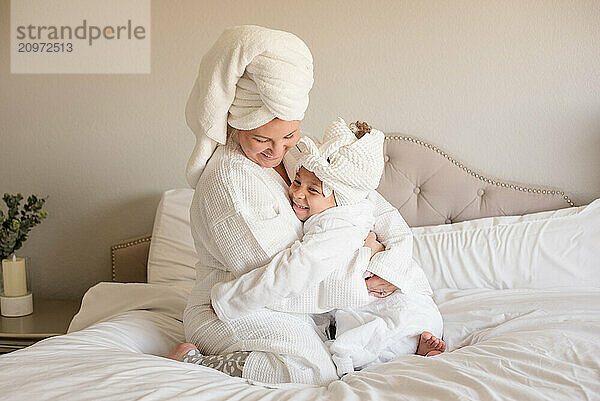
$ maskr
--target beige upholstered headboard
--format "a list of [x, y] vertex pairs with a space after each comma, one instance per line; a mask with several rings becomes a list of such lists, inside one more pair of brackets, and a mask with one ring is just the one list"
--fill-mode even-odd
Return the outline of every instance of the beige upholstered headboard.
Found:
[[457, 222], [485, 217], [505, 215], [518, 215], [575, 206], [570, 197], [561, 190], [547, 187], [539, 188], [490, 177], [464, 164], [440, 149], [417, 138], [396, 135], [386, 136], [384, 147], [385, 170], [378, 191], [397, 208], [410, 226], [423, 226]]
[[[575, 204], [569, 195], [555, 188], [530, 186], [490, 177], [479, 171], [465, 165], [460, 161], [442, 150], [417, 138], [398, 135], [387, 135], [384, 147], [385, 169], [378, 190], [391, 203], [397, 207], [410, 226], [436, 225], [493, 216], [508, 215], [519, 215], [574, 206]], [[128, 282], [145, 282], [150, 236], [146, 236], [120, 242], [111, 247], [113, 281]]]

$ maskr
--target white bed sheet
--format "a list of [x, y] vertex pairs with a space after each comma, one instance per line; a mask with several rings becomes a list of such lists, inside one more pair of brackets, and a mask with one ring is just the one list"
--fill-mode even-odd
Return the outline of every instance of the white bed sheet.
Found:
[[407, 356], [348, 375], [326, 387], [292, 385], [275, 388], [234, 378], [205, 367], [161, 358], [183, 339], [181, 316], [189, 288], [162, 285], [102, 283], [87, 291], [81, 310], [72, 323], [71, 330], [84, 329], [42, 341], [28, 348], [0, 357], [0, 398], [4, 400], [171, 400], [176, 399], [229, 400], [431, 400], [479, 399], [484, 400], [592, 400], [600, 398], [600, 288], [561, 288], [526, 290], [440, 290], [434, 295], [445, 320], [445, 337], [450, 350], [439, 357]]

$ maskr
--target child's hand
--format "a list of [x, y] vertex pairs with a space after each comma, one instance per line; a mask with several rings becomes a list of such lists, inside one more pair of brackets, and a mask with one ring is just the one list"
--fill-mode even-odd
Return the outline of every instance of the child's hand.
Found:
[[364, 246], [370, 248], [371, 250], [371, 258], [377, 253], [385, 250], [385, 248], [381, 243], [377, 241], [375, 233], [371, 232], [370, 232], [367, 237], [365, 241]]

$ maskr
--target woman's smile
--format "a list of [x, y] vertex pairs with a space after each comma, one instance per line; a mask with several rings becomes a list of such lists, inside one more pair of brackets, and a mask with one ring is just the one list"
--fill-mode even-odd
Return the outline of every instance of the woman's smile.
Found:
[[270, 155], [263, 152], [262, 152], [259, 154], [265, 158], [265, 159], [270, 160], [277, 159], [272, 155]]

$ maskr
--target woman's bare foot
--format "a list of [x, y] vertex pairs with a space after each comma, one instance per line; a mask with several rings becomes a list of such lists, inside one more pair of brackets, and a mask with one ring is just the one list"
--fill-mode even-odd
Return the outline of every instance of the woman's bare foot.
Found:
[[444, 341], [436, 337], [429, 332], [426, 331], [421, 334], [417, 351], [416, 352], [417, 355], [426, 356], [433, 356], [438, 355], [444, 352], [446, 348], [446, 345]]
[[197, 348], [194, 344], [190, 343], [183, 343], [179, 345], [168, 355], [165, 357], [167, 358], [179, 361], [182, 361], [183, 357], [191, 350], [193, 349], [197, 349]]

